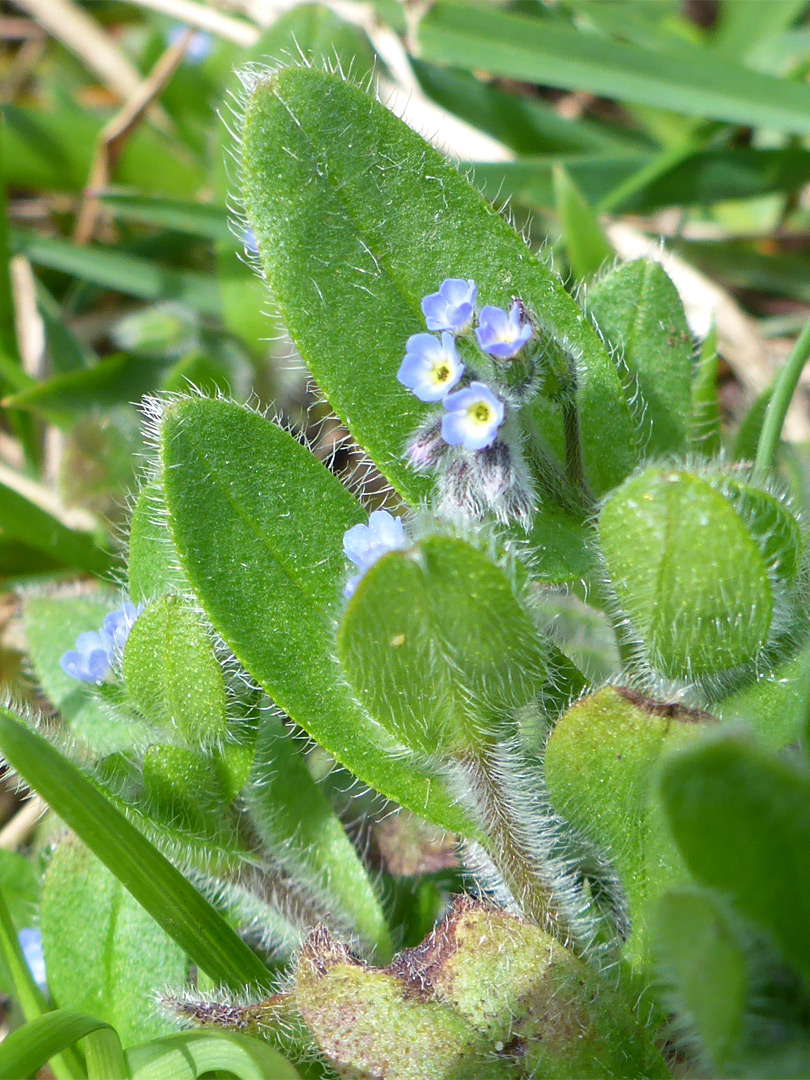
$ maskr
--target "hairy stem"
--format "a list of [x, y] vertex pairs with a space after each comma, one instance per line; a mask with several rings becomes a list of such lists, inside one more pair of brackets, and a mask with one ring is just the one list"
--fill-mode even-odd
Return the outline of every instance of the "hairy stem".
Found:
[[471, 773], [472, 786], [479, 795], [481, 812], [486, 822], [487, 841], [485, 847], [515, 902], [525, 918], [553, 935], [564, 944], [570, 944], [574, 937], [570, 922], [561, 910], [553, 886], [524, 841], [522, 827], [504, 792], [504, 786], [497, 767], [490, 754], [485, 751], [466, 763]]
[[787, 412], [804, 366], [810, 354], [810, 321], [808, 321], [798, 337], [784, 366], [778, 375], [773, 394], [767, 408], [758, 444], [755, 465], [755, 477], [760, 480], [764, 479], [772, 465]]

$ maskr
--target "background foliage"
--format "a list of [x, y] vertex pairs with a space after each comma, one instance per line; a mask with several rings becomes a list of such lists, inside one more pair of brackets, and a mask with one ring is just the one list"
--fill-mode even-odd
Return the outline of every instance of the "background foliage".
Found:
[[[374, 655], [370, 630], [407, 620], [412, 641], [443, 616], [431, 598], [452, 583], [454, 618], [442, 626], [446, 664], [464, 655], [495, 716], [556, 677], [558, 712], [584, 685], [553, 651], [540, 655], [513, 580], [461, 537], [424, 541], [427, 577], [412, 580], [405, 556], [376, 566], [334, 638], [345, 529], [365, 520], [364, 508], [419, 502], [430, 490], [426, 477], [405, 467], [401, 445], [425, 414], [413, 396], [397, 395], [379, 376], [401, 354], [421, 298], [439, 286], [443, 268], [475, 278], [488, 303], [508, 304], [512, 292], [545, 296], [544, 314], [588, 362], [589, 380], [577, 392], [587, 481], [597, 497], [608, 493], [648, 456], [690, 452], [694, 463], [723, 448], [730, 460], [754, 460], [776, 373], [807, 317], [810, 230], [810, 24], [803, 0], [190, 4], [18, 0], [0, 14], [0, 673], [15, 710], [0, 713], [0, 751], [52, 810], [39, 820], [8, 778], [0, 830], [0, 985], [9, 1035], [0, 1053], [6, 1076], [31, 1074], [48, 1060], [55, 1076], [328, 1076], [310, 1052], [313, 1035], [323, 1050], [335, 1003], [299, 965], [308, 1033], [284, 1012], [288, 1001], [249, 1010], [233, 996], [247, 987], [272, 989], [299, 945], [302, 928], [325, 921], [368, 961], [418, 944], [464, 882], [451, 834], [476, 832], [468, 807], [391, 751], [470, 706], [453, 686], [435, 683], [435, 657]], [[661, 985], [668, 1061], [689, 1075], [808, 1075], [807, 767], [799, 746], [809, 714], [804, 624], [762, 664], [762, 677], [732, 688], [694, 659], [718, 650], [710, 630], [680, 635], [663, 598], [633, 587], [634, 551], [646, 552], [662, 594], [689, 590], [707, 566], [732, 594], [743, 575], [760, 615], [779, 582], [806, 584], [799, 573], [802, 540], [776, 502], [755, 551], [739, 521], [762, 521], [764, 496], [703, 473], [666, 488], [670, 517], [727, 510], [720, 529], [656, 554], [657, 523], [634, 525], [624, 504], [658, 490], [655, 471], [642, 472], [610, 498], [598, 536], [621, 603], [668, 677], [707, 676], [705, 692], [721, 720], [754, 724], [753, 743], [694, 743], [696, 725], [684, 714], [652, 720], [610, 688], [573, 708], [546, 755], [548, 794], [588, 850], [613, 850], [632, 925], [623, 960], [632, 969], [623, 993]], [[626, 646], [579, 583], [595, 573], [579, 514], [550, 503], [530, 542], [542, 548], [543, 615], [557, 642], [595, 687], [625, 671]], [[106, 686], [100, 695], [68, 678], [58, 665], [79, 634], [117, 607], [124, 586], [136, 603], [160, 597], [133, 628], [123, 662], [128, 699]], [[267, 101], [243, 133], [253, 166], [240, 177], [232, 154], [240, 85], [233, 71], [255, 62], [298, 63], [304, 56], [316, 70], [285, 72], [287, 99], [313, 120], [315, 146], [302, 144], [292, 110]], [[810, 499], [808, 399], [800, 384], [776, 455], [781, 482], [801, 518]], [[198, 389], [271, 409], [283, 426], [217, 401], [176, 401], [161, 419], [162, 479], [144, 470], [151, 454], [136, 403], [146, 394]], [[232, 991], [218, 1027], [189, 1031], [152, 1001], [194, 981]], [[659, 1058], [620, 1003], [590, 1031], [597, 1059], [601, 1043], [633, 1044], [638, 1057], [604, 1075], [658, 1075]], [[456, 986], [443, 987], [422, 1033], [425, 1058], [470, 1038], [468, 1018], [476, 1014]], [[384, 100], [439, 150], [428, 149], [321, 68], [378, 83]], [[48, 977], [45, 999], [22, 962], [17, 933], [35, 925], [42, 931]], [[469, 174], [497, 210], [504, 210], [543, 260], [528, 260], [517, 237], [461, 182]], [[479, 624], [469, 582], [485, 581], [502, 636]], [[772, 631], [752, 618], [726, 661], [742, 662]], [[611, 357], [620, 353], [645, 402], [643, 416], [625, 401]], [[367, 992], [390, 1028], [400, 1022], [388, 975]], [[525, 420], [561, 448], [561, 422], [542, 403]], [[255, 272], [257, 241], [286, 251], [289, 261], [266, 261], [272, 296]], [[352, 169], [353, 154], [378, 155], [381, 179]], [[532, 673], [516, 690], [500, 672], [513, 663]], [[342, 953], [332, 959], [341, 979], [362, 979]], [[299, 267], [322, 247], [329, 255], [316, 276]], [[601, 342], [565, 291], [581, 300], [600, 329]], [[535, 1066], [561, 1076], [553, 1047]], [[406, 701], [417, 673], [423, 717]], [[244, 195], [258, 237], [235, 212]], [[332, 657], [337, 650], [347, 681], [334, 686]], [[275, 177], [270, 210], [263, 203], [267, 176]], [[674, 746], [682, 752], [665, 771], [658, 766]]]

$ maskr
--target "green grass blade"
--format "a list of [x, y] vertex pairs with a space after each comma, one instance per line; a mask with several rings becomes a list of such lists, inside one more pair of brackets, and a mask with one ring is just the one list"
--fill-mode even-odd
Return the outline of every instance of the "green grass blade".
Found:
[[267, 984], [268, 972], [264, 965], [204, 898], [112, 805], [108, 799], [71, 763], [9, 711], [0, 708], [0, 751], [12, 767], [45, 799], [67, 826], [71, 827], [194, 962], [217, 982], [238, 990], [248, 985]]
[[272, 1047], [261, 1041], [231, 1033], [201, 1032], [197, 1031], [168, 1036], [128, 1050], [126, 1054], [133, 1080], [195, 1080], [199, 1077], [225, 1074], [239, 1080], [296, 1080], [299, 1075], [295, 1068]]
[[[746, 147], [698, 149], [681, 160], [683, 146], [666, 161], [663, 155], [636, 149], [622, 151], [554, 154], [539, 154], [520, 158], [512, 162], [474, 162], [475, 176], [493, 200], [510, 195], [518, 202], [544, 209], [554, 206], [552, 175], [555, 164], [562, 164], [589, 203], [595, 207], [607, 198], [615, 199], [618, 191], [622, 196], [622, 209], [631, 212], [647, 213], [667, 206], [700, 206], [730, 199], [747, 199], [775, 192], [788, 192], [803, 185], [810, 177], [810, 151], [797, 147], [766, 149]], [[641, 175], [646, 175], [645, 186], [637, 186]]]
[[118, 218], [211, 240], [223, 240], [232, 244], [236, 242], [230, 230], [227, 211], [224, 206], [111, 190], [99, 193], [99, 199]]
[[497, 6], [453, 0], [443, 0], [431, 7], [417, 29], [423, 59], [568, 90], [585, 91], [620, 101], [656, 106], [673, 112], [798, 135], [810, 135], [810, 86], [765, 75], [708, 54], [702, 49], [684, 44], [665, 49], [648, 49], [538, 19], [506, 12]]
[[[105, 1030], [115, 1036], [115, 1031], [103, 1022], [70, 1009], [60, 1009], [42, 1015], [10, 1034], [0, 1045], [0, 1076], [10, 1079], [31, 1076], [50, 1060], [53, 1068], [58, 1055], [83, 1038], [88, 1039], [88, 1066], [92, 1057], [93, 1062], [112, 1066], [125, 1064], [116, 1054], [113, 1042], [108, 1038], [100, 1047], [97, 1043], [91, 1050], [89, 1044], [93, 1034]], [[126, 1080], [128, 1073], [124, 1071], [104, 1073], [104, 1080]], [[90, 1073], [90, 1080], [102, 1080], [102, 1073]], [[84, 1072], [78, 1071], [70, 1075], [81, 1077]]]
[[568, 260], [575, 278], [582, 279], [592, 277], [616, 255], [602, 228], [597, 216], [564, 168], [558, 165], [553, 172], [553, 179], [556, 207]]
[[61, 372], [7, 397], [3, 402], [4, 406], [38, 413], [54, 423], [72, 427], [78, 415], [85, 414], [89, 406], [104, 408], [138, 399], [154, 386], [161, 369], [146, 361], [119, 354], [103, 360], [94, 367]]
[[411, 57], [411, 64], [422, 88], [433, 100], [479, 129], [483, 130], [521, 155], [620, 152], [648, 144], [634, 133], [587, 120], [569, 120], [558, 115], [551, 106], [534, 99], [507, 93], [487, 85], [468, 72], [440, 67]]
[[5, 535], [14, 538], [47, 555], [55, 557], [66, 566], [78, 568], [99, 576], [105, 574], [112, 564], [112, 556], [99, 547], [93, 534], [73, 531], [10, 487], [0, 484], [0, 517]]
[[[47, 1016], [48, 1006], [41, 991], [35, 982], [23, 954], [5, 896], [0, 888], [0, 956], [12, 979], [16, 998], [25, 1019], [30, 1023]], [[56, 1080], [74, 1080], [84, 1075], [79, 1057], [66, 1047], [63, 1053], [55, 1055], [51, 1064]], [[0, 1063], [0, 1075], [17, 1075], [3, 1070]], [[2, 1062], [2, 1052], [7, 1044], [7, 1039], [0, 1048], [0, 1062]]]
[[120, 1038], [113, 1028], [104, 1026], [87, 1036], [86, 1049], [88, 1080], [129, 1080], [130, 1074], [124, 1055]]
[[98, 246], [78, 246], [64, 239], [40, 237], [30, 232], [17, 231], [12, 234], [12, 246], [16, 252], [24, 254], [36, 265], [58, 270], [95, 285], [144, 300], [155, 301], [173, 300], [182, 302], [206, 315], [217, 317], [220, 312], [220, 303], [216, 283], [201, 274], [166, 267], [146, 258], [117, 250]]

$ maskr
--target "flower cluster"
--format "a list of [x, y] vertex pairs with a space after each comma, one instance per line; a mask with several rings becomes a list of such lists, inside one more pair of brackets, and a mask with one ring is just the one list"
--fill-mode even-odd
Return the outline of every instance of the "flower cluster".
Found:
[[357, 524], [345, 532], [343, 540], [343, 547], [345, 555], [357, 568], [359, 572], [348, 581], [343, 591], [347, 599], [352, 596], [363, 575], [384, 555], [391, 551], [403, 549], [407, 544], [402, 519], [393, 516], [387, 511], [379, 510], [371, 513], [368, 524]]
[[[509, 311], [488, 305], [476, 313], [477, 285], [471, 280], [448, 278], [441, 285], [438, 292], [424, 297], [421, 306], [429, 333], [416, 333], [408, 339], [405, 356], [398, 371], [398, 380], [424, 402], [441, 402], [446, 410], [437, 433], [447, 446], [460, 446], [469, 451], [478, 451], [493, 446], [505, 415], [504, 402], [496, 390], [480, 379], [459, 358], [456, 337], [467, 337], [485, 356], [497, 361], [511, 361], [520, 353], [533, 335], [533, 329], [518, 301], [514, 301]], [[416, 468], [424, 467], [418, 452], [412, 462]], [[455, 392], [451, 392], [463, 379], [468, 383]]]
[[79, 635], [75, 648], [64, 653], [60, 660], [60, 666], [67, 675], [79, 681], [100, 685], [108, 679], [116, 652], [121, 650], [125, 645], [132, 627], [143, 610], [144, 604], [135, 605], [129, 601], [125, 601], [122, 608], [107, 615], [99, 631], [86, 632]]
[[502, 521], [517, 519], [528, 526], [535, 502], [531, 479], [525, 464], [516, 428], [505, 424], [511, 408], [523, 401], [533, 385], [535, 355], [527, 347], [535, 332], [520, 300], [514, 300], [508, 311], [491, 305], [476, 308], [477, 286], [473, 280], [447, 278], [436, 292], [425, 297], [421, 305], [428, 331], [411, 335], [396, 378], [423, 402], [443, 404], [443, 414], [430, 416], [411, 437], [406, 453], [410, 466], [419, 472], [435, 467], [440, 470], [438, 486], [440, 509], [476, 517], [492, 511]]

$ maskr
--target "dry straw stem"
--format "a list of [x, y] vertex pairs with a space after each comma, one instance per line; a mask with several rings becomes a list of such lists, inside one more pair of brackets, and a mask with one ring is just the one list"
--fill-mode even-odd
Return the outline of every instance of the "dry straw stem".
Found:
[[15, 333], [24, 372], [28, 375], [37, 378], [44, 377], [45, 345], [45, 335], [44, 324], [38, 308], [36, 296], [36, 283], [30, 263], [24, 255], [14, 255], [9, 264], [14, 310]]
[[99, 134], [87, 184], [75, 227], [74, 239], [80, 244], [87, 243], [92, 237], [100, 209], [96, 193], [109, 183], [114, 167], [127, 139], [141, 121], [149, 107], [161, 93], [182, 61], [193, 34], [193, 30], [187, 30], [176, 44], [169, 47], [158, 60], [147, 78], [141, 82], [122, 108], [104, 127]]
[[38, 796], [32, 796], [0, 831], [0, 849], [16, 851], [27, 839], [39, 820], [48, 808], [46, 803]]
[[240, 19], [236, 19], [220, 12], [213, 7], [190, 0], [133, 0], [134, 5], [157, 11], [173, 19], [214, 35], [244, 48], [248, 48], [255, 44], [259, 37], [259, 30], [254, 26]]
[[140, 74], [128, 58], [94, 20], [70, 0], [16, 0], [17, 6], [27, 12], [37, 24], [58, 40], [73, 53], [112, 90], [126, 100], [136, 92], [141, 82]]

